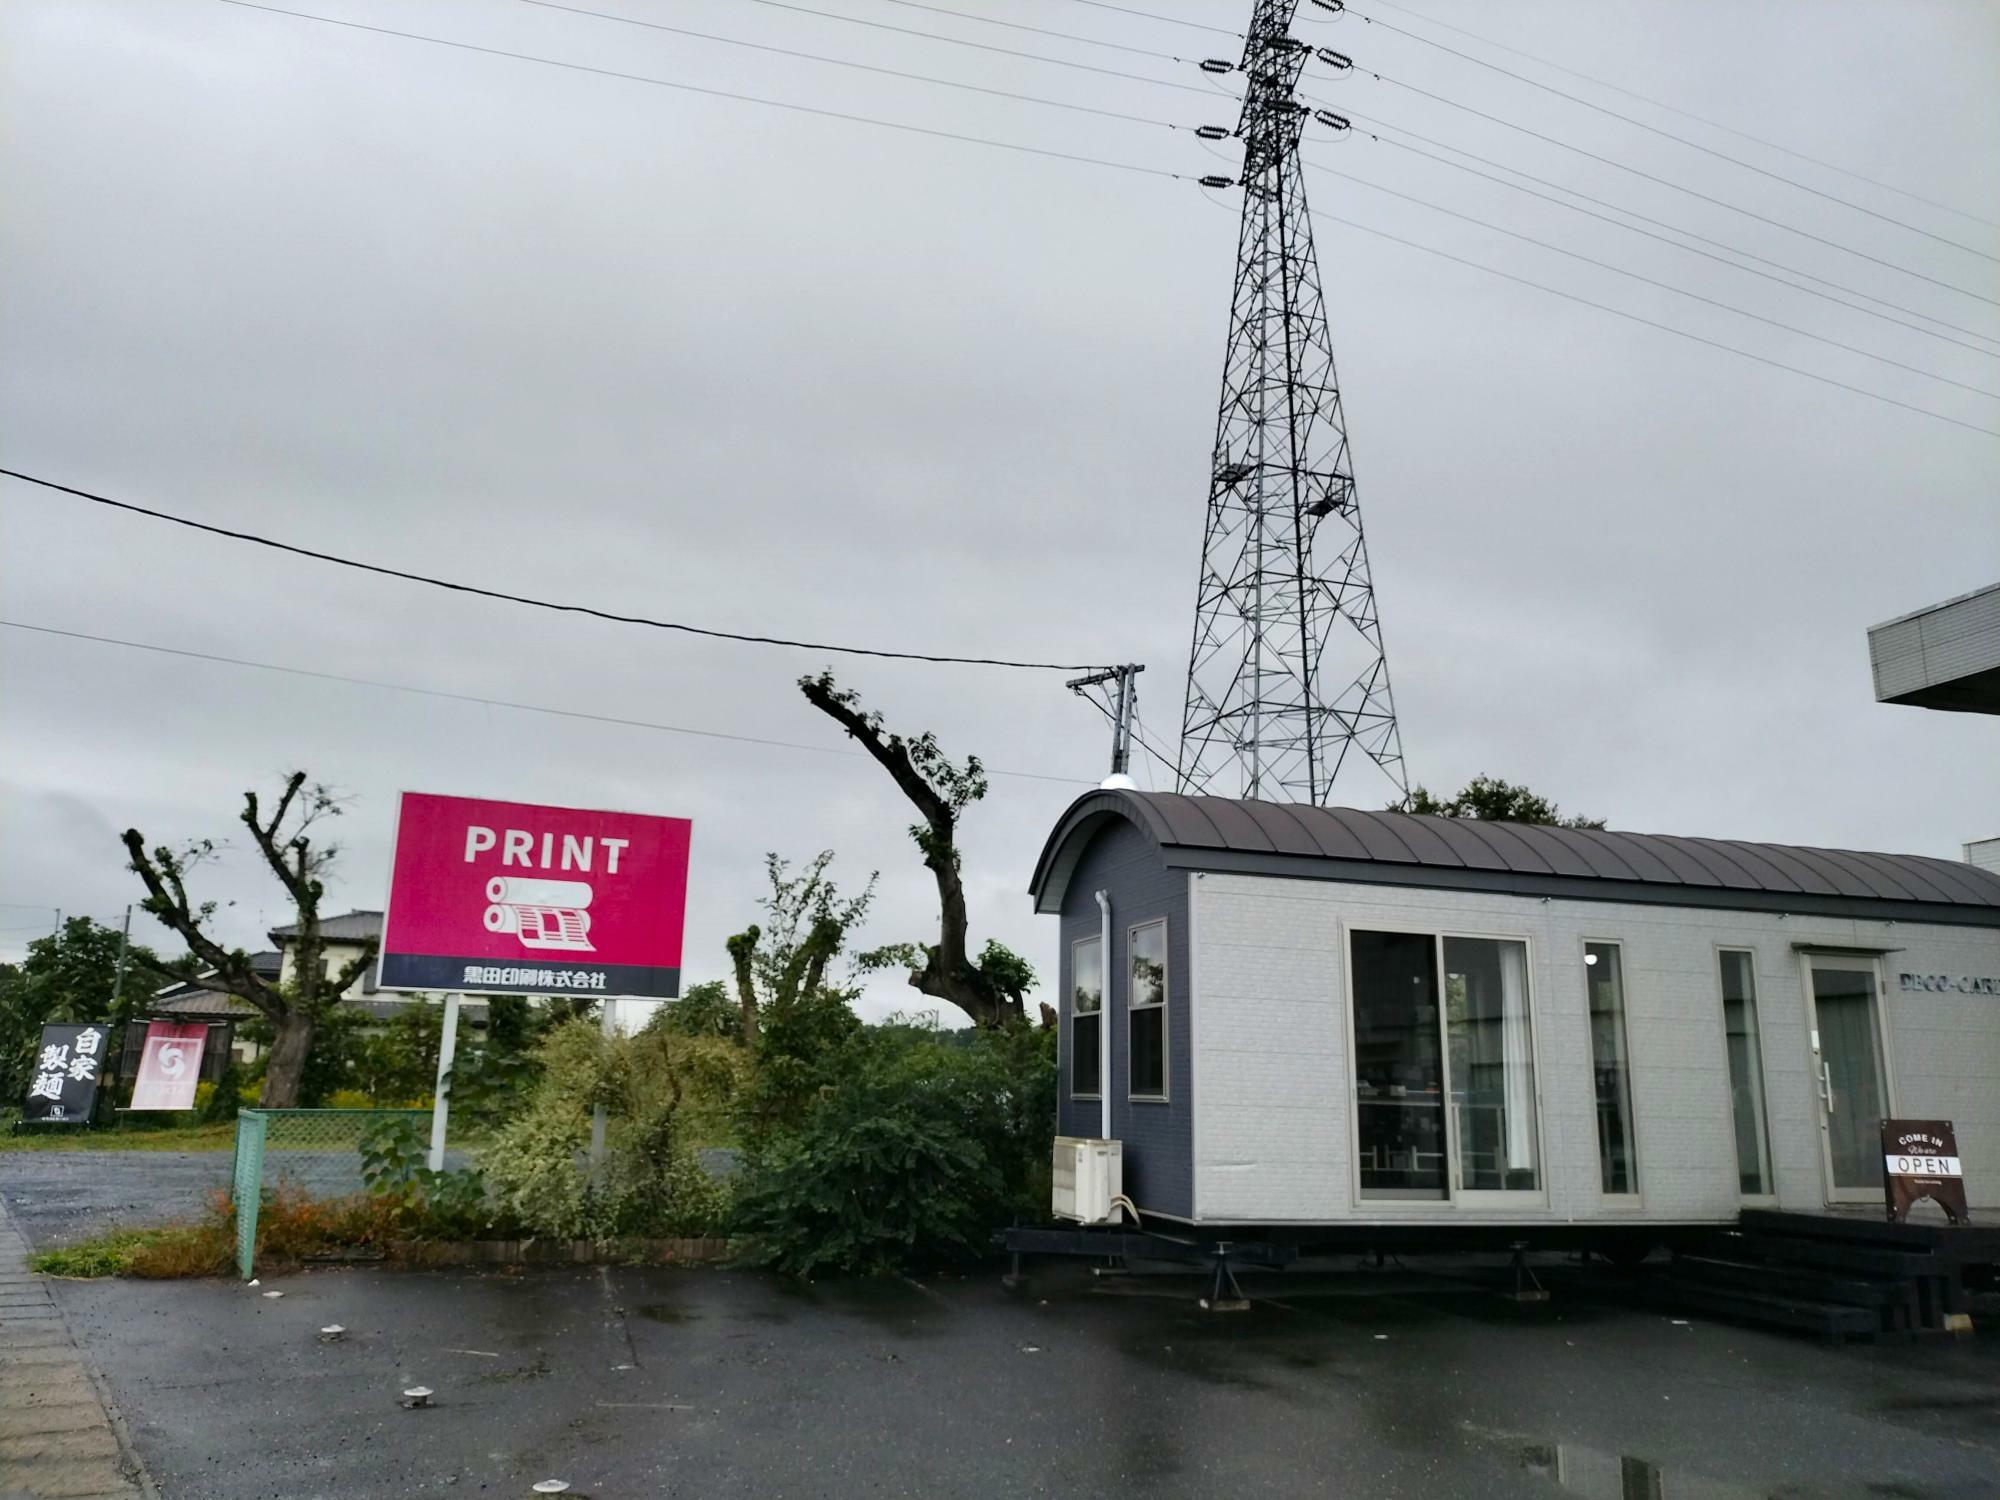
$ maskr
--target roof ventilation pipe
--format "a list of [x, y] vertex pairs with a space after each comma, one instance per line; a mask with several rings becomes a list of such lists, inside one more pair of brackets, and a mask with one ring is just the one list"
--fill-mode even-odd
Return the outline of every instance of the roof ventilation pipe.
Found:
[[1099, 890], [1094, 893], [1100, 912], [1099, 1088], [1101, 1117], [1100, 1139], [1110, 1141], [1112, 1133], [1111, 1104], [1111, 1065], [1109, 1019], [1112, 998], [1111, 981], [1111, 910], [1107, 891]]

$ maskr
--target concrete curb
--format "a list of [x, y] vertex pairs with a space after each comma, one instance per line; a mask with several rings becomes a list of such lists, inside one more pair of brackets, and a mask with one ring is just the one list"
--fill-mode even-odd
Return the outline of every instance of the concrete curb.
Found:
[[68, 1320], [46, 1278], [27, 1271], [28, 1246], [0, 1205], [0, 1280], [8, 1291], [0, 1306], [0, 1500], [134, 1500], [160, 1500], [159, 1490], [141, 1461], [101, 1373], [84, 1359]]

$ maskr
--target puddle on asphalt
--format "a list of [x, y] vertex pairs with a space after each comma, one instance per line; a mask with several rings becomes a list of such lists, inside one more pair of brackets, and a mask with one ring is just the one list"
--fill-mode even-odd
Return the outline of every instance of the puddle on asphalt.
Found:
[[669, 1303], [651, 1303], [638, 1306], [634, 1310], [638, 1316], [649, 1321], [667, 1324], [679, 1324], [693, 1321], [697, 1315], [678, 1305]]

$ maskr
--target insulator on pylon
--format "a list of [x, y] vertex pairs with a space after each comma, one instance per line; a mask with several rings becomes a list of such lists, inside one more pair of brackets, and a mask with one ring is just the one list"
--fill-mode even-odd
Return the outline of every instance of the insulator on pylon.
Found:
[[1338, 131], [1344, 131], [1351, 128], [1351, 123], [1347, 118], [1327, 109], [1322, 108], [1316, 111], [1314, 118], [1321, 124]]
[[1224, 465], [1216, 471], [1215, 477], [1218, 482], [1224, 485], [1233, 486], [1252, 476], [1256, 471], [1255, 465], [1245, 462], [1234, 462]]
[[1345, 10], [1344, 0], [1313, 0], [1314, 4], [1330, 12], [1339, 13]]
[[1228, 188], [1234, 186], [1234, 180], [1226, 176], [1210, 174], [1202, 176], [1199, 180], [1200, 185], [1210, 188]]
[[1235, 65], [1223, 59], [1209, 58], [1202, 61], [1199, 65], [1201, 70], [1213, 74], [1225, 74], [1233, 71]]
[[1227, 138], [1230, 132], [1227, 127], [1211, 125], [1204, 125], [1195, 129], [1195, 134], [1200, 138], [1206, 140], [1219, 140]]
[[1351, 58], [1330, 48], [1321, 47], [1316, 54], [1322, 63], [1337, 70], [1348, 70], [1354, 66]]

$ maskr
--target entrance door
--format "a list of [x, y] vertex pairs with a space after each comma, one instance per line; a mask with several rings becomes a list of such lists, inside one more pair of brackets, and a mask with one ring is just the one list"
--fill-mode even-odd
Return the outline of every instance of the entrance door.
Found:
[[1828, 1202], [1881, 1200], [1883, 1173], [1880, 1125], [1891, 1106], [1881, 1040], [1878, 967], [1874, 958], [1844, 955], [1809, 955], [1806, 961], [1813, 1011], [1812, 1045]]

